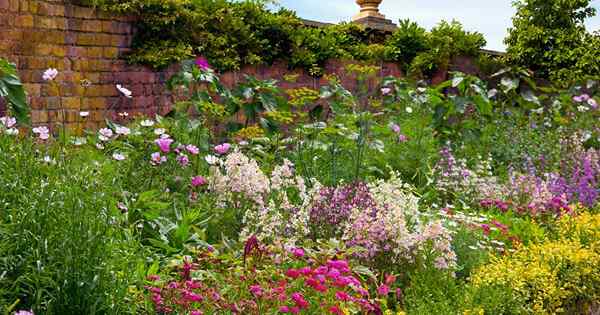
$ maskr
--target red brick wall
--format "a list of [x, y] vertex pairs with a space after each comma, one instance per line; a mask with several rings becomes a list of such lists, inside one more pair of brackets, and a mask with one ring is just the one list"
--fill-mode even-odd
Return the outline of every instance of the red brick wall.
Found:
[[[65, 4], [65, 0], [0, 0], [0, 55], [16, 63], [22, 80], [25, 84], [32, 110], [32, 121], [37, 124], [52, 124], [65, 119], [68, 124], [79, 120], [79, 111], [89, 111], [88, 126], [94, 127], [117, 111], [139, 112], [152, 114], [158, 111], [169, 103], [169, 99], [162, 86], [167, 74], [160, 72], [154, 72], [147, 68], [127, 65], [122, 56], [128, 52], [134, 30], [131, 18], [114, 16], [96, 11], [90, 8]], [[42, 74], [46, 68], [58, 68], [59, 76], [54, 86], [42, 80]], [[121, 84], [132, 90], [135, 97], [131, 99], [121, 98], [115, 84]], [[90, 85], [81, 84], [82, 80], [88, 81]]]
[[[171, 101], [169, 93], [163, 87], [171, 72], [157, 72], [145, 67], [127, 65], [123, 58], [129, 50], [135, 29], [135, 18], [112, 15], [89, 8], [70, 4], [68, 0], [0, 0], [0, 55], [16, 63], [27, 90], [32, 111], [32, 121], [36, 124], [47, 124], [54, 125], [64, 119], [69, 125], [81, 120], [79, 111], [89, 111], [90, 115], [86, 120], [87, 127], [95, 128], [103, 124], [105, 118], [115, 118], [117, 112], [127, 111], [131, 114], [142, 113], [148, 115], [165, 112], [169, 108]], [[230, 86], [243, 79], [243, 73], [253, 75], [261, 79], [272, 78], [281, 80], [285, 74], [295, 73], [300, 75], [295, 83], [281, 83], [282, 87], [289, 88], [304, 86], [317, 88], [326, 83], [325, 79], [314, 78], [301, 70], [289, 70], [284, 62], [269, 66], [246, 66], [241, 71], [226, 73], [221, 77]], [[349, 90], [353, 88], [354, 80], [345, 74], [344, 66], [350, 62], [330, 61], [326, 67], [326, 73], [337, 73]], [[58, 68], [59, 76], [54, 85], [43, 82], [42, 75], [46, 68]], [[401, 71], [396, 64], [384, 63], [379, 75], [383, 77], [388, 75], [401, 76]], [[115, 84], [122, 84], [133, 92], [133, 99], [122, 98], [116, 88]], [[89, 81], [88, 86], [81, 85], [82, 80]]]

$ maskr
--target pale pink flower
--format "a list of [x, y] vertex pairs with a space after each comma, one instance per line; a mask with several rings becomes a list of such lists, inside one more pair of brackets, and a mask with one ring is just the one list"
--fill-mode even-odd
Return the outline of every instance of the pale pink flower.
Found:
[[158, 136], [163, 135], [161, 134], [165, 134], [166, 130], [163, 128], [157, 128], [155, 129], [154, 130], [154, 134]]
[[131, 131], [129, 128], [122, 126], [117, 126], [115, 130], [116, 133], [120, 135], [124, 135], [125, 136], [130, 135]]
[[595, 99], [591, 98], [587, 101], [589, 106], [593, 109], [597, 109], [598, 107], [598, 103]]
[[166, 162], [167, 160], [168, 159], [164, 156], [161, 156], [161, 153], [159, 152], [155, 152], [151, 154], [151, 164], [154, 165], [158, 165]]
[[399, 134], [401, 132], [401, 128], [398, 124], [394, 123], [390, 126], [390, 127], [393, 132]]
[[122, 94], [127, 98], [132, 98], [132, 92], [128, 89], [119, 84], [117, 84], [116, 87], [119, 91]]
[[392, 88], [389, 88], [385, 87], [381, 89], [382, 95], [386, 95], [390, 94], [392, 90], [390, 89]]
[[194, 155], [198, 155], [200, 151], [199, 152], [199, 148], [194, 145], [190, 144], [186, 146], [186, 150], [191, 154]]
[[102, 141], [107, 141], [114, 136], [113, 131], [109, 128], [103, 128], [99, 130], [99, 139]]
[[406, 142], [408, 141], [408, 137], [405, 135], [402, 134], [398, 136], [398, 141], [401, 142]]
[[159, 146], [160, 150], [164, 153], [166, 153], [170, 152], [170, 147], [174, 140], [169, 138], [160, 138], [155, 140], [156, 145]]
[[39, 139], [44, 140], [45, 140], [49, 139], [50, 135], [49, 134], [49, 129], [45, 126], [41, 126], [32, 129], [33, 133], [38, 134]]
[[54, 68], [48, 68], [43, 74], [42, 78], [46, 81], [50, 81], [54, 80], [57, 76], [58, 74], [58, 70]]
[[118, 161], [122, 161], [126, 159], [126, 156], [125, 155], [121, 153], [116, 152], [112, 154], [113, 159], [114, 159]]
[[145, 120], [141, 121], [140, 125], [144, 127], [152, 127], [154, 125], [154, 121], [152, 120]]
[[0, 117], [0, 123], [1, 123], [7, 128], [11, 128], [15, 126], [16, 124], [16, 119], [13, 117]]
[[214, 147], [214, 151], [218, 154], [220, 155], [224, 155], [225, 154], [230, 150], [231, 146], [229, 143], [224, 143], [219, 145], [218, 145]]
[[32, 310], [26, 311], [28, 310], [20, 310], [16, 312], [15, 311], [14, 315], [34, 315], [33, 311]]

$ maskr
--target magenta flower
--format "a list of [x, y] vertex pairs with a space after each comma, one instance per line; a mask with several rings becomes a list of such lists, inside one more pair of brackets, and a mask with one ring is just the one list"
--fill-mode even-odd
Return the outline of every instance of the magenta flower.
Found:
[[192, 178], [191, 182], [193, 187], [197, 187], [206, 185], [208, 183], [206, 179], [202, 176], [196, 176]]
[[160, 150], [164, 153], [166, 153], [170, 152], [170, 145], [175, 141], [169, 138], [160, 138], [155, 140], [155, 143], [159, 146]]
[[230, 150], [231, 146], [229, 143], [224, 143], [219, 145], [218, 145], [214, 147], [214, 151], [218, 154], [220, 155], [224, 155], [225, 154]]
[[387, 296], [389, 294], [390, 290], [390, 289], [386, 284], [379, 286], [377, 290], [379, 295], [383, 296]]
[[198, 68], [205, 71], [210, 69], [210, 65], [207, 59], [201, 56], [196, 58], [195, 63]]
[[305, 253], [303, 249], [301, 248], [296, 248], [292, 250], [293, 255], [297, 258], [301, 258], [304, 257]]
[[203, 315], [203, 312], [199, 310], [192, 310], [190, 314], [191, 315]]
[[295, 292], [291, 294], [291, 298], [299, 309], [304, 309], [308, 308], [309, 304], [300, 292]]
[[402, 134], [398, 136], [398, 141], [402, 143], [405, 142], [409, 141], [408, 140], [408, 137], [405, 135]]
[[261, 286], [259, 285], [251, 285], [249, 288], [250, 291], [254, 296], [259, 297], [263, 295], [263, 290]]
[[338, 300], [343, 301], [349, 301], [350, 299], [350, 295], [343, 291], [337, 291], [335, 295]]
[[188, 166], [190, 162], [190, 161], [187, 155], [183, 154], [182, 154], [178, 156], [177, 155], [176, 161], [183, 167]]

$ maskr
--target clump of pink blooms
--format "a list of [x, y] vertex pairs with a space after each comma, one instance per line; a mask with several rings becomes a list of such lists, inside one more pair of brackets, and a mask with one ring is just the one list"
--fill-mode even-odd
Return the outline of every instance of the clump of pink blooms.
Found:
[[13, 117], [6, 116], [4, 117], [0, 117], [0, 134], [4, 133], [8, 135], [17, 135], [19, 132], [16, 126], [17, 123], [15, 118]]
[[[264, 247], [252, 237], [252, 244], [242, 260], [223, 260], [212, 252], [203, 252], [192, 261], [189, 257], [179, 266], [175, 277], [153, 275], [148, 278], [146, 293], [156, 312], [167, 314], [212, 314], [219, 313], [252, 314], [280, 313], [287, 314], [344, 314], [341, 309], [354, 309], [366, 313], [382, 313], [382, 306], [374, 297], [386, 298], [392, 291], [401, 294], [399, 289], [394, 289], [396, 278], [390, 275], [377, 288], [376, 294], [370, 294], [368, 285], [354, 271], [349, 261], [339, 256], [335, 257], [320, 256], [315, 259], [306, 256], [302, 248], [296, 248], [295, 253], [282, 253], [271, 247]], [[204, 273], [211, 272], [211, 277], [201, 277], [200, 270]]]

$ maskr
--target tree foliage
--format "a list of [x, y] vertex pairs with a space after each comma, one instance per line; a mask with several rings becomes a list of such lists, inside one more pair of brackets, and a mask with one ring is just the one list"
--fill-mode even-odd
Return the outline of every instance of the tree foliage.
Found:
[[514, 4], [517, 10], [516, 15], [513, 19], [513, 27], [509, 29], [509, 34], [505, 41], [508, 46], [507, 57], [510, 63], [528, 67], [541, 77], [548, 77], [554, 80], [578, 79], [588, 75], [598, 75], [600, 59], [597, 51], [600, 40], [598, 36], [587, 32], [584, 23], [586, 19], [595, 15], [596, 11], [590, 4], [590, 0], [517, 0]]

